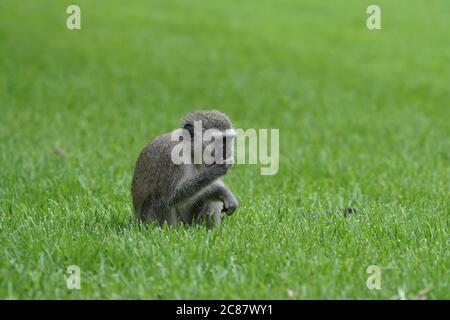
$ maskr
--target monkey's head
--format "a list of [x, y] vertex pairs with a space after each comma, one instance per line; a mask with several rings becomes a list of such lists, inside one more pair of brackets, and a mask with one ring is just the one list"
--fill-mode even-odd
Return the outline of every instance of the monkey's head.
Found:
[[[212, 152], [213, 157], [217, 156], [224, 160], [229, 161], [232, 157], [232, 143], [235, 136], [234, 130], [231, 122], [227, 115], [217, 110], [197, 110], [186, 115], [182, 122], [182, 128], [188, 131], [193, 142], [195, 136], [201, 135], [202, 147], [202, 153], [209, 145], [211, 148], [211, 142], [214, 142], [215, 148]], [[194, 150], [194, 144], [192, 144], [193, 152]]]

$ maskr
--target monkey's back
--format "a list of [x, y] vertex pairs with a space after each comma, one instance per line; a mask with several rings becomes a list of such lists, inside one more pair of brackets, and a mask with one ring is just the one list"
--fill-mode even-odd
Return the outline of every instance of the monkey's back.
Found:
[[171, 151], [176, 142], [171, 141], [171, 132], [157, 137], [148, 144], [141, 152], [137, 160], [133, 177], [131, 189], [133, 204], [136, 214], [140, 219], [144, 215], [149, 208], [163, 208], [168, 196], [171, 195], [177, 178], [180, 174], [178, 166], [173, 163], [171, 159]]

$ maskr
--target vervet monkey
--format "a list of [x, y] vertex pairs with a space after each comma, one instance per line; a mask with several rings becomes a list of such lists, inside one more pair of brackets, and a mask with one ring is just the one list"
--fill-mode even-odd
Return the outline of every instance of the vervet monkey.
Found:
[[[238, 206], [238, 202], [235, 196], [220, 179], [233, 165], [233, 158], [231, 145], [233, 128], [230, 120], [225, 114], [216, 110], [201, 110], [191, 112], [183, 119], [181, 128], [157, 137], [146, 146], [140, 154], [136, 164], [131, 188], [133, 204], [137, 218], [144, 222], [155, 221], [162, 223], [166, 222], [175, 227], [180, 220], [188, 225], [199, 223], [204, 217], [209, 227], [220, 224], [223, 213], [232, 214]], [[218, 146], [223, 147], [221, 154], [222, 158], [218, 159], [216, 154], [213, 163], [195, 163], [195, 139], [210, 129], [215, 129], [213, 137]], [[187, 163], [175, 164], [172, 155], [174, 147], [180, 144], [180, 140], [173, 141], [173, 136], [179, 135], [181, 131], [185, 135], [181, 136], [181, 143], [189, 144], [187, 151], [191, 151]], [[202, 138], [200, 146], [202, 152], [207, 146]], [[196, 132], [196, 123], [201, 123], [201, 132]]]

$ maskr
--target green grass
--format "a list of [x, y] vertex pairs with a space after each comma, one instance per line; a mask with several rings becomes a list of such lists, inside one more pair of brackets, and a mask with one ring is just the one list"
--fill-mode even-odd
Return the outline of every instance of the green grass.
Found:
[[[82, 10], [82, 30], [70, 31], [65, 28], [66, 8], [73, 1], [4, 1], [0, 1], [0, 298], [148, 298], [152, 299], [183, 298], [327, 298], [397, 298], [400, 292], [413, 299], [423, 289], [428, 299], [450, 299], [449, 206], [450, 182], [450, 55], [448, 1], [376, 1], [382, 9], [382, 31], [368, 31], [365, 25], [366, 7], [374, 1], [126, 1], [77, 1]], [[276, 176], [259, 176], [259, 166], [238, 165], [224, 179], [241, 201], [241, 208], [218, 229], [140, 226], [133, 223], [129, 188], [137, 154], [149, 140], [178, 126], [182, 117], [190, 110], [214, 106], [227, 113], [238, 128], [280, 128], [280, 170]], [[73, 264], [81, 267], [81, 291], [66, 289], [66, 267]], [[368, 265], [382, 267], [382, 290], [369, 290], [366, 286]], [[335, 212], [344, 207], [357, 207], [359, 212], [347, 218]], [[54, 148], [62, 148], [69, 157], [60, 157]]]

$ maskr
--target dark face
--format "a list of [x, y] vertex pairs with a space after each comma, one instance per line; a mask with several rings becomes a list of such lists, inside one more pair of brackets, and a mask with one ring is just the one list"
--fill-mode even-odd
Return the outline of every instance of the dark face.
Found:
[[201, 151], [206, 153], [206, 156], [210, 157], [210, 159], [204, 159], [207, 164], [211, 164], [211, 160], [215, 163], [223, 163], [227, 159], [231, 157], [232, 150], [230, 147], [231, 143], [231, 139], [226, 136], [225, 132], [217, 130], [213, 130], [214, 134], [212, 137], [205, 133]]
[[233, 149], [234, 135], [230, 134], [226, 132], [220, 132], [220, 135], [219, 135], [214, 138], [215, 148], [214, 150], [217, 151], [213, 156], [218, 158], [217, 161], [229, 161], [233, 156]]
[[[225, 131], [220, 131], [215, 129], [213, 130], [209, 130], [203, 134], [203, 136], [194, 137], [191, 141], [191, 150], [193, 157], [194, 162], [195, 160], [195, 153], [198, 152], [200, 153], [202, 163], [208, 165], [215, 163], [221, 164], [233, 158], [233, 143], [234, 135], [230, 134]], [[196, 145], [197, 142], [200, 142], [200, 145]]]
[[231, 153], [232, 151], [230, 147], [231, 142], [229, 138], [227, 138], [223, 133], [222, 135], [217, 137], [214, 139], [215, 147], [214, 151], [212, 152], [212, 156], [223, 162], [231, 157]]

